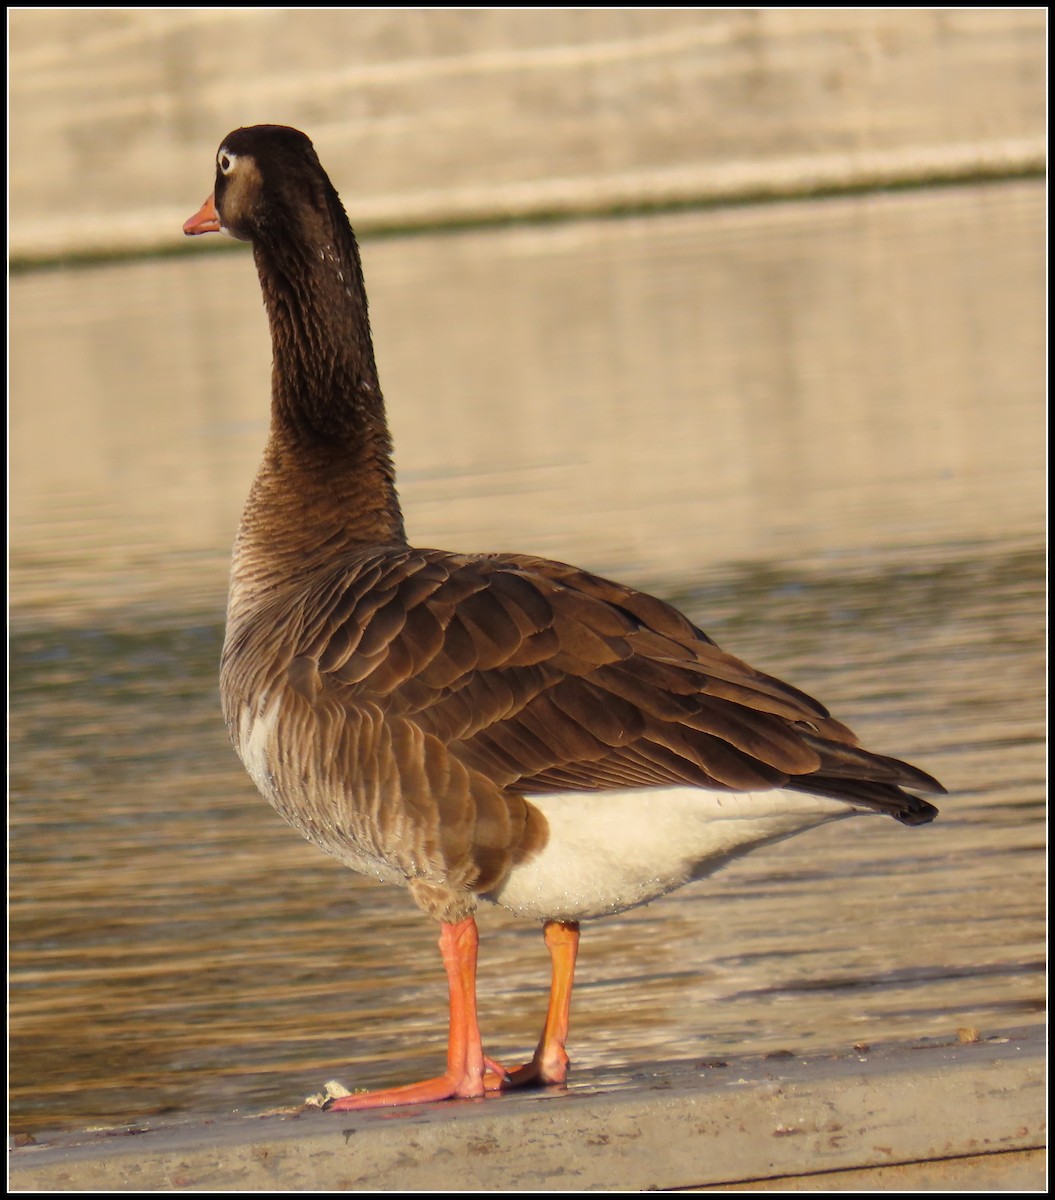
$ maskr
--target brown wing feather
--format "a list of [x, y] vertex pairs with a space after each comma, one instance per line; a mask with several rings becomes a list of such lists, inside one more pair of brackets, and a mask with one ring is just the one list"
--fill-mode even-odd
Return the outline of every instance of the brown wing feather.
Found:
[[[940, 784], [910, 765], [860, 749], [853, 734], [811, 697], [725, 653], [677, 611], [655, 598], [562, 564], [521, 556], [464, 556], [400, 547], [351, 558], [307, 591], [276, 596], [242, 628], [229, 631], [222, 692], [232, 731], [255, 696], [285, 695], [273, 734], [281, 794], [303, 798], [289, 801], [287, 816], [323, 845], [346, 836], [447, 897], [461, 889], [486, 891], [547, 839], [545, 820], [527, 798], [540, 793], [692, 785], [745, 791], [786, 786], [886, 812], [909, 824], [930, 820], [936, 810], [901, 787], [941, 791]], [[302, 747], [301, 765], [284, 759], [286, 744]], [[327, 810], [315, 812], [316, 796], [330, 796]], [[304, 757], [315, 783], [303, 789]]]
[[931, 818], [933, 807], [899, 789], [901, 784], [941, 792], [935, 780], [907, 764], [859, 749], [853, 734], [809, 696], [724, 652], [674, 608], [653, 597], [560, 563], [519, 555], [466, 556], [402, 549], [347, 564], [343, 588], [330, 582], [309, 607], [314, 617], [300, 653], [315, 659], [326, 692], [348, 707], [377, 702], [389, 716], [405, 718], [433, 737], [460, 763], [508, 792], [529, 794], [552, 790], [594, 790], [680, 783], [745, 790], [789, 784], [917, 821]]

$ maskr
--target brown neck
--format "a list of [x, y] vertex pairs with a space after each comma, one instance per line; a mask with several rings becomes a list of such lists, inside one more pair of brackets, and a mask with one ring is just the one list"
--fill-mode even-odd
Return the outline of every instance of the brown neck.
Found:
[[301, 225], [284, 238], [254, 242], [254, 253], [270, 326], [274, 353], [273, 418], [304, 439], [351, 444], [387, 431], [371, 338], [368, 311], [358, 247], [335, 194], [321, 196], [318, 207], [298, 216]]
[[317, 571], [332, 570], [344, 557], [375, 547], [407, 545], [390, 475], [390, 461], [386, 455], [381, 462], [364, 461], [351, 473], [343, 463], [337, 470], [329, 455], [314, 457], [292, 447], [273, 431], [261, 465], [244, 508], [235, 546], [231, 580], [231, 602], [238, 607], [243, 597], [253, 605], [290, 586], [301, 586]]
[[336, 212], [323, 206], [298, 233], [275, 244], [253, 243], [272, 336], [273, 360], [271, 431], [263, 463], [245, 508], [235, 559], [256, 575], [266, 559], [273, 574], [310, 569], [312, 560], [331, 563], [341, 550], [406, 543], [396, 490], [391, 442], [375, 364], [358, 248], [335, 195]]

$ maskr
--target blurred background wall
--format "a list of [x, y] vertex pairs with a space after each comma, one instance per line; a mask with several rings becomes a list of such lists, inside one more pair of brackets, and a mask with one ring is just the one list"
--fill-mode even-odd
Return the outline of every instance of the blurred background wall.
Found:
[[428, 227], [456, 222], [807, 194], [831, 190], [1039, 173], [1045, 156], [1046, 17], [1043, 9], [824, 9], [340, 10], [196, 9], [22, 9], [10, 13], [10, 142], [11, 248], [15, 262], [104, 251], [121, 254], [172, 247], [174, 222], [203, 183], [203, 160], [227, 130], [240, 124], [285, 123], [308, 129], [354, 208], [359, 229]]

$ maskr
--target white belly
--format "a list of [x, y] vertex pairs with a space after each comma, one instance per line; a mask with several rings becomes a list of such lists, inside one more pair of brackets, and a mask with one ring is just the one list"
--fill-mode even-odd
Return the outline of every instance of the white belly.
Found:
[[[499, 888], [481, 896], [520, 915], [540, 919], [583, 920], [612, 914], [640, 905], [715, 871], [732, 860], [762, 846], [861, 811], [841, 802], [785, 790], [743, 793], [680, 788], [530, 796], [530, 802], [545, 815], [550, 835], [544, 850], [511, 871]], [[386, 882], [407, 886], [408, 870], [389, 861], [366, 839], [351, 840], [347, 833], [331, 836], [324, 809], [307, 793], [300, 796], [294, 779], [280, 787], [275, 775], [278, 699], [263, 699], [255, 716], [247, 709], [242, 711], [237, 741], [239, 752], [251, 777], [273, 806], [309, 839], [354, 870]]]
[[861, 811], [838, 801], [782, 790], [753, 793], [730, 793], [691, 788], [676, 788], [651, 791], [558, 794], [530, 797], [530, 802], [541, 810], [549, 823], [550, 841], [536, 857], [514, 869], [499, 888], [483, 897], [522, 915], [545, 919], [580, 920], [612, 914], [644, 903], [714, 871], [754, 849]]

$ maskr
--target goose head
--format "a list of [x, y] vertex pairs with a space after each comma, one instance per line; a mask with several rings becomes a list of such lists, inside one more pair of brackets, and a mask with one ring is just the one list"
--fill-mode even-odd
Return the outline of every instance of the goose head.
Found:
[[278, 239], [313, 240], [313, 236], [332, 226], [335, 203], [340, 209], [340, 202], [308, 137], [294, 128], [277, 125], [263, 125], [236, 129], [223, 140], [217, 152], [215, 187], [198, 212], [184, 223], [183, 230], [189, 237], [216, 231], [258, 245], [268, 245]]

